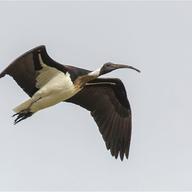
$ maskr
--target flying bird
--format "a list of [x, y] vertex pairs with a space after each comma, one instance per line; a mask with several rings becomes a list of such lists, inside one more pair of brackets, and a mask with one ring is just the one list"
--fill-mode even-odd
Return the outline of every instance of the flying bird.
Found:
[[88, 110], [94, 119], [105, 142], [107, 148], [116, 159], [119, 155], [122, 161], [124, 157], [128, 158], [131, 136], [132, 123], [131, 122], [131, 110], [124, 85], [120, 79], [114, 78], [97, 78], [114, 70], [122, 68], [129, 68], [140, 72], [139, 70], [131, 66], [122, 64], [115, 64], [110, 62], [106, 63], [100, 68], [94, 71], [92, 71], [68, 65], [63, 65], [53, 60], [48, 54], [44, 45], [41, 45], [30, 50], [19, 57], [14, 61], [4, 70], [0, 74], [0, 78], [6, 75], [10, 75], [30, 98], [13, 109], [15, 113], [13, 116], [17, 117], [14, 122], [15, 124], [31, 116], [35, 113], [43, 109], [64, 101], [76, 104]]

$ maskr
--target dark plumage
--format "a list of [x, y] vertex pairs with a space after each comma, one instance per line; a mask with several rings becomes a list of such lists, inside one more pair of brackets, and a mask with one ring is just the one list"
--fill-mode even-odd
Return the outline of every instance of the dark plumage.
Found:
[[4, 71], [0, 73], [0, 78], [7, 74], [13, 77], [17, 84], [32, 98], [15, 108], [16, 114], [13, 116], [17, 116], [15, 123], [20, 121], [29, 117], [39, 110], [53, 105], [63, 101], [74, 103], [88, 110], [91, 114], [97, 124], [105, 142], [106, 146], [111, 152], [112, 156], [118, 157], [118, 154], [122, 161], [125, 155], [128, 158], [131, 135], [131, 110], [124, 85], [123, 84], [120, 79], [108, 78], [98, 78], [99, 76], [119, 68], [130, 68], [140, 71], [130, 66], [108, 63], [104, 64], [101, 68], [93, 72], [83, 69], [67, 65], [61, 65], [49, 57], [44, 46], [39, 46], [25, 53], [10, 64]]

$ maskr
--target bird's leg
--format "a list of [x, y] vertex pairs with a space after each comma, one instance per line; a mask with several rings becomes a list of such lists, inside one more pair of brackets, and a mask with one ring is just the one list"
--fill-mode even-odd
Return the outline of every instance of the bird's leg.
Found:
[[14, 122], [14, 124], [16, 124], [21, 121], [33, 115], [34, 112], [31, 112], [30, 109], [32, 105], [36, 102], [42, 98], [40, 96], [39, 98], [34, 100], [35, 99], [31, 98], [32, 102], [30, 104], [27, 108], [20, 111], [16, 113], [11, 117], [13, 117], [17, 116]]

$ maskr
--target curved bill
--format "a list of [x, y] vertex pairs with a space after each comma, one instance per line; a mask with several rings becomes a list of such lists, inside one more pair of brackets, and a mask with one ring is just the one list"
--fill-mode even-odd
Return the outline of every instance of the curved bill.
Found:
[[132, 66], [127, 65], [123, 64], [113, 64], [113, 67], [117, 69], [122, 68], [129, 68], [134, 70], [140, 73], [141, 71], [138, 69]]

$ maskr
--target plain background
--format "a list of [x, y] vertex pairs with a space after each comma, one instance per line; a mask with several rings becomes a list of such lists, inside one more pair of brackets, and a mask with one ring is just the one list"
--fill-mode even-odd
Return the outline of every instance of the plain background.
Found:
[[106, 149], [101, 136], [89, 112], [75, 105], [62, 103], [39, 113], [15, 126], [13, 125], [12, 108], [24, 101], [28, 97], [16, 84], [11, 78], [1, 78], [0, 84], [0, 190], [7, 190], [183, 190], [192, 189], [192, 139], [191, 106], [192, 90], [191, 86], [192, 78], [191, 72], [192, 68], [192, 2], [121, 2], [0, 2], [0, 70], [4, 69], [11, 61], [26, 51], [38, 45], [45, 44], [49, 55], [57, 61], [64, 64], [69, 64], [93, 70], [99, 67], [104, 63], [109, 61], [133, 65], [141, 70], [141, 75], [131, 70], [119, 70], [108, 74], [108, 76], [121, 78], [126, 87], [133, 113], [133, 132], [129, 160], [122, 161], [114, 159]]

